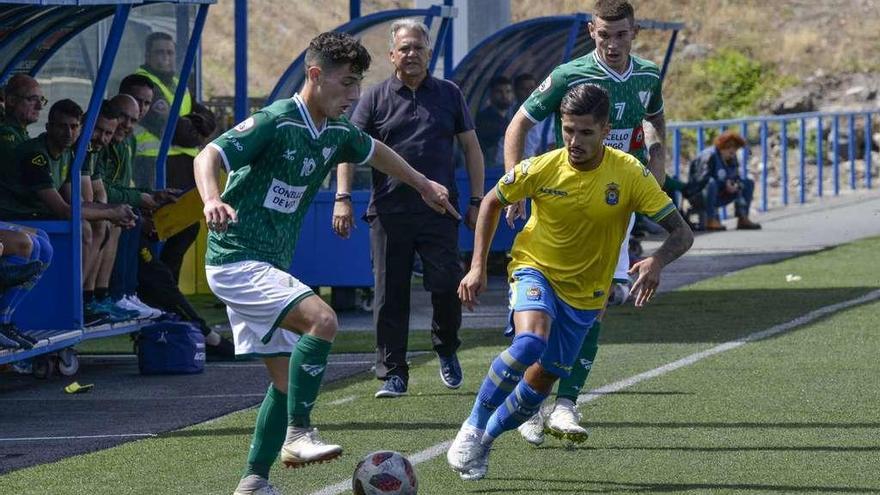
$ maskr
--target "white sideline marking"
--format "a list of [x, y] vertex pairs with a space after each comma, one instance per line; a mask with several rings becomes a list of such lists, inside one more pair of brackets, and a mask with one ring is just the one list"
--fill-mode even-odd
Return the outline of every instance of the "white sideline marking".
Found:
[[[693, 354], [646, 372], [603, 386], [580, 395], [578, 399], [578, 404], [594, 401], [606, 394], [615, 392], [632, 386], [641, 382], [693, 364], [705, 358], [743, 346], [747, 343], [761, 340], [793, 329], [840, 310], [880, 299], [880, 290], [875, 290], [860, 297], [817, 309], [788, 322], [771, 327]], [[411, 464], [416, 465], [433, 459], [445, 453], [451, 443], [451, 440], [432, 446], [409, 457]], [[347, 480], [328, 486], [310, 495], [338, 495], [351, 489], [351, 480]]]
[[156, 437], [156, 434], [148, 433], [135, 433], [133, 434], [117, 434], [95, 435], [73, 436], [36, 437], [22, 437], [0, 438], [0, 442], [40, 441], [49, 440], [71, 440], [90, 439], [113, 438], [144, 437]]
[[353, 401], [358, 397], [354, 395], [342, 398], [330, 402], [327, 404], [333, 406], [347, 403]]

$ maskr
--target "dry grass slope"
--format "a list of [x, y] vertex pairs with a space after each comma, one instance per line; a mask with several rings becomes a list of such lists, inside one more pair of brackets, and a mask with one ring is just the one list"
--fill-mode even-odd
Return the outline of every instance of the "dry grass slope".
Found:
[[[880, 71], [880, 13], [874, 0], [716, 0], [633, 0], [639, 17], [661, 20], [686, 22], [687, 28], [682, 33], [666, 87], [667, 108], [674, 119], [676, 106], [688, 98], [686, 86], [678, 83], [687, 80], [690, 64], [680, 56], [684, 47], [690, 44], [702, 45], [710, 50], [733, 48], [773, 68], [779, 73], [802, 79], [820, 69], [828, 74]], [[348, 15], [348, 0], [251, 0], [249, 18], [250, 93], [255, 96], [268, 94], [287, 65], [306, 47], [308, 40], [320, 31], [331, 29], [345, 22]], [[208, 96], [233, 94], [232, 0], [220, 0], [210, 14], [203, 47], [206, 91]], [[593, 2], [581, 0], [512, 0], [513, 22], [539, 16], [589, 10]], [[665, 46], [664, 37], [646, 31], [638, 40], [635, 51], [651, 59], [661, 60]], [[410, 0], [364, 0], [362, 8], [364, 14], [391, 8], [412, 7]], [[374, 53], [374, 58], [384, 59], [384, 53]]]

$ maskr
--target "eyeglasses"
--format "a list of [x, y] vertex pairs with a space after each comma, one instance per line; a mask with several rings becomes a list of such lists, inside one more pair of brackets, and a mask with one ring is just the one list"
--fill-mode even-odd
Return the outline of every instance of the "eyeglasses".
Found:
[[47, 105], [48, 99], [41, 95], [33, 95], [29, 96], [18, 96], [18, 97], [31, 103], [35, 103], [39, 102], [43, 106]]

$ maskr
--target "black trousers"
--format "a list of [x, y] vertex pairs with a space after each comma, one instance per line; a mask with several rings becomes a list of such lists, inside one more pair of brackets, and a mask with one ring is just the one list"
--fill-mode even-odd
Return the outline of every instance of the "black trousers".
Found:
[[173, 275], [175, 283], [179, 282], [179, 276], [184, 256], [190, 247], [196, 240], [200, 230], [200, 223], [194, 223], [178, 233], [168, 238], [163, 245], [161, 253], [161, 260], [170, 270]]
[[454, 354], [460, 345], [458, 334], [461, 324], [461, 304], [457, 294], [457, 287], [463, 275], [458, 256], [458, 220], [431, 212], [416, 214], [381, 214], [371, 220], [370, 233], [375, 283], [374, 302], [374, 322], [377, 334], [376, 377], [382, 380], [393, 374], [408, 382], [408, 367], [406, 359], [408, 344], [411, 281], [413, 261], [416, 251], [422, 259], [424, 276], [423, 283], [425, 290], [430, 292], [433, 309], [432, 324], [432, 341], [435, 352], [442, 356]]

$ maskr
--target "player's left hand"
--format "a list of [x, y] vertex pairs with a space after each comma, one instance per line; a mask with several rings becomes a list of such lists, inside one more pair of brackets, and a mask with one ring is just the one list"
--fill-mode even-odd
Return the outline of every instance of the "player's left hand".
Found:
[[350, 236], [352, 229], [356, 228], [354, 221], [353, 209], [351, 201], [335, 201], [332, 220], [332, 228], [335, 234], [341, 238], [348, 239]]
[[461, 220], [461, 216], [449, 201], [449, 193], [445, 186], [428, 179], [426, 187], [421, 192], [422, 199], [433, 209], [439, 213], [448, 213], [453, 216], [456, 220]]
[[634, 297], [634, 305], [637, 307], [643, 307], [653, 297], [659, 285], [662, 268], [657, 260], [653, 256], [649, 256], [633, 265], [628, 272], [631, 275], [637, 275], [637, 279], [631, 289], [631, 293]]

